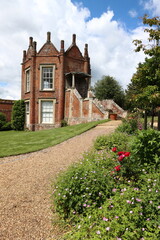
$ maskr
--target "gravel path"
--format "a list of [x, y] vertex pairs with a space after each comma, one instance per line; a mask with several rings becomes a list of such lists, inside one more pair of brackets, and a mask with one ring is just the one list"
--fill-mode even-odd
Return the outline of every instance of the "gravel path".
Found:
[[51, 180], [57, 175], [57, 173], [66, 168], [67, 166], [81, 158], [83, 152], [88, 150], [93, 144], [93, 140], [99, 135], [108, 134], [114, 131], [116, 127], [120, 124], [120, 121], [110, 121], [73, 138], [66, 141], [58, 145], [33, 153], [22, 155], [3, 158], [0, 158], [0, 233], [0, 240], [41, 240], [56, 239], [57, 231], [56, 229], [52, 229], [51, 220], [53, 216], [50, 207], [49, 193]]

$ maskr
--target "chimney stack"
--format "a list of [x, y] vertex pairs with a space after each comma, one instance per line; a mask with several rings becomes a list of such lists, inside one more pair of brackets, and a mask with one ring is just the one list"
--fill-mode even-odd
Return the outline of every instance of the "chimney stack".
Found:
[[73, 34], [72, 39], [72, 44], [75, 45], [76, 45], [76, 34]]
[[30, 37], [29, 40], [29, 47], [32, 46], [33, 46], [33, 37]]
[[51, 41], [51, 32], [47, 32], [47, 43], [50, 43]]
[[61, 40], [61, 50], [59, 51], [64, 52], [64, 40]]

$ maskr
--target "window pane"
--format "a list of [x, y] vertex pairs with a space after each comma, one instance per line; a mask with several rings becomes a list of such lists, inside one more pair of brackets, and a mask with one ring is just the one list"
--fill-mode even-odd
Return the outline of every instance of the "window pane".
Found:
[[43, 67], [42, 70], [42, 88], [45, 89], [52, 89], [53, 85], [53, 67]]
[[42, 123], [53, 123], [53, 102], [51, 101], [42, 101], [41, 109]]
[[30, 91], [30, 70], [26, 71], [26, 90], [27, 92]]

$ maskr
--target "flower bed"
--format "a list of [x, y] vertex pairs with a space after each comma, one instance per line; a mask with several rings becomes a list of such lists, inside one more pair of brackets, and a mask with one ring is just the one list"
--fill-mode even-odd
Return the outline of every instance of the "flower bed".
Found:
[[[72, 231], [64, 235], [63, 239], [71, 240], [94, 239], [113, 240], [118, 239], [127, 240], [131, 239], [146, 240], [152, 239], [156, 240], [160, 239], [160, 220], [159, 216], [160, 204], [160, 187], [159, 164], [159, 148], [154, 148], [150, 149], [150, 156], [153, 156], [153, 159], [146, 159], [137, 162], [138, 156], [134, 150], [139, 148], [142, 131], [137, 136], [133, 138], [126, 135], [119, 138], [114, 133], [111, 137], [112, 141], [107, 140], [103, 141], [103, 137], [98, 140], [98, 144], [94, 143], [100, 150], [93, 150], [86, 153], [81, 161], [72, 166], [65, 172], [61, 174], [53, 185], [54, 190], [52, 196], [55, 207], [60, 216], [72, 225], [73, 223]], [[158, 132], [149, 131], [144, 133], [151, 143], [155, 138], [160, 136]], [[122, 147], [124, 143], [121, 142], [122, 138], [126, 140], [125, 151]], [[144, 152], [148, 150], [148, 141], [143, 147]], [[111, 148], [111, 141], [113, 144]]]

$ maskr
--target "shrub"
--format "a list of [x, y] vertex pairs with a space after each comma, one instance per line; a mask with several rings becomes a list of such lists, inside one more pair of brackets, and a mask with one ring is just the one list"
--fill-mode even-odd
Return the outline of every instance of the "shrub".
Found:
[[7, 122], [3, 125], [2, 130], [5, 131], [12, 130], [11, 122]]
[[18, 100], [17, 102], [16, 100], [13, 106], [12, 115], [12, 128], [15, 130], [24, 130], [25, 118], [25, 104], [24, 100]]
[[138, 121], [138, 119], [134, 118], [136, 119], [123, 119], [123, 121], [121, 125], [119, 125], [117, 129], [116, 130], [116, 131], [123, 132], [129, 134], [133, 134], [139, 129], [137, 128], [142, 128], [142, 126]]
[[154, 167], [155, 170], [159, 168], [160, 162], [160, 132], [157, 131], [152, 129], [147, 130], [139, 131], [137, 136], [134, 140], [131, 145], [132, 153], [133, 157], [136, 159], [137, 165], [138, 166], [146, 167], [149, 171], [149, 168], [151, 171]]
[[6, 123], [6, 117], [1, 111], [0, 114], [0, 129], [1, 131], [3, 127]]
[[94, 143], [94, 148], [97, 150], [105, 149], [109, 150], [113, 148], [111, 147], [117, 147], [118, 150], [123, 150], [121, 149], [125, 150], [129, 148], [130, 141], [128, 140], [130, 139], [127, 134], [123, 133], [121, 133], [117, 132], [109, 135], [105, 135], [97, 137], [97, 138]]
[[65, 127], [69, 125], [68, 124], [66, 120], [62, 120], [61, 123], [61, 127]]
[[124, 185], [120, 185], [119, 188], [114, 187], [114, 196], [111, 198], [105, 201], [104, 205], [99, 209], [94, 209], [91, 211], [88, 210], [87, 215], [80, 220], [74, 228], [73, 231], [68, 233], [63, 239], [74, 240], [82, 240], [80, 239], [89, 240], [87, 239], [96, 240], [100, 239], [107, 240], [113, 240], [117, 239], [122, 240], [143, 239], [148, 240], [152, 239], [156, 240], [160, 239], [160, 198], [159, 194], [160, 188], [160, 178], [159, 174], [148, 174], [142, 175], [142, 179], [137, 182], [137, 186], [133, 185], [133, 182], [130, 182]]
[[60, 175], [54, 185], [55, 190], [53, 196], [54, 202], [56, 209], [61, 215], [61, 216], [65, 218], [70, 217], [70, 218], [74, 216], [74, 214], [85, 214], [86, 209], [96, 207], [100, 207], [101, 205], [111, 193], [112, 187], [113, 189], [114, 179], [110, 174], [111, 168], [112, 170], [115, 164], [114, 161], [106, 157], [106, 152], [97, 153], [95, 152], [91, 152], [86, 154], [81, 162], [73, 165], [65, 172]]

